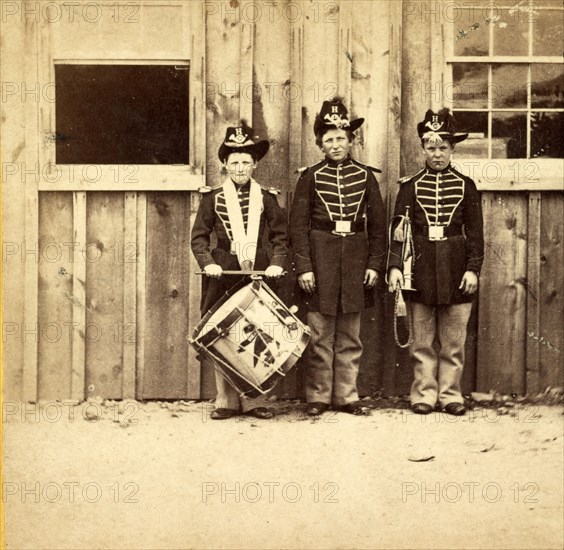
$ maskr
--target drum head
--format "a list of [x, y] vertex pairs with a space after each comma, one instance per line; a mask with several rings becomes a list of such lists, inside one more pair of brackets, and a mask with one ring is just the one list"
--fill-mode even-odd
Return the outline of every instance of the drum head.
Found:
[[204, 317], [196, 329], [191, 343], [198, 351], [200, 355], [210, 359], [219, 373], [243, 396], [254, 397], [267, 392], [275, 386], [278, 380], [286, 374], [302, 354], [309, 340], [309, 330], [285, 305], [263, 281], [256, 280], [249, 283], [248, 279], [240, 282], [227, 292]]
[[225, 293], [223, 297], [209, 310], [199, 323], [194, 332], [194, 338], [201, 338], [211, 330], [215, 328], [225, 329], [235, 322], [240, 316], [236, 308], [246, 309], [255, 296], [251, 290], [252, 285], [256, 285], [257, 281], [249, 283], [248, 280], [242, 280]]

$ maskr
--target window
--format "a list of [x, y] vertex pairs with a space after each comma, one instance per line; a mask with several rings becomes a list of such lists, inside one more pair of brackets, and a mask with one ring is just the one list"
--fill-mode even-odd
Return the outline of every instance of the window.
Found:
[[564, 38], [564, 9], [561, 0], [513, 0], [508, 3], [477, 3], [460, 10], [460, 15], [454, 23], [450, 44], [446, 45], [447, 78], [452, 85], [450, 105], [461, 129], [469, 133], [469, 138], [457, 146], [457, 159], [503, 160], [512, 159], [535, 160], [538, 172], [554, 179], [557, 174], [562, 187], [562, 160], [564, 156], [564, 140], [560, 138], [564, 133], [564, 60], [562, 53]]
[[50, 131], [46, 132], [45, 147], [40, 147], [41, 171], [40, 190], [101, 190], [108, 191], [187, 190], [198, 189], [203, 183], [201, 147], [195, 137], [203, 132], [201, 111], [196, 110], [201, 91], [191, 78], [189, 60], [113, 59], [64, 59], [55, 61], [52, 67], [55, 84], [55, 101], [44, 104], [45, 124]]
[[64, 17], [54, 25], [51, 21], [31, 22], [28, 30], [32, 48], [37, 40], [37, 55], [30, 52], [26, 64], [30, 62], [29, 74], [40, 83], [48, 83], [48, 92], [41, 93], [37, 104], [27, 103], [26, 120], [30, 128], [37, 124], [40, 132], [26, 136], [26, 146], [37, 152], [36, 181], [38, 191], [69, 191], [74, 192], [107, 191], [133, 192], [198, 190], [204, 183], [206, 162], [205, 55], [205, 28], [202, 24], [201, 2], [143, 0], [131, 20], [139, 18], [139, 24], [124, 24], [124, 13], [118, 17], [112, 10], [104, 11], [99, 24], [71, 21]]
[[60, 64], [55, 66], [56, 104], [56, 164], [114, 164], [118, 165], [161, 164], [189, 164], [189, 147], [188, 92], [189, 73], [188, 66], [164, 65], [116, 65]]

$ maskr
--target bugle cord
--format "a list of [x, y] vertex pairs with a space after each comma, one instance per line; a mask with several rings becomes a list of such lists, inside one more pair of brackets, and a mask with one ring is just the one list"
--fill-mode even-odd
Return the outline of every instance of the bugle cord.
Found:
[[[407, 206], [405, 215], [394, 216], [390, 221], [389, 228], [389, 241], [388, 258], [386, 270], [386, 279], [389, 271], [389, 262], [391, 251], [392, 241], [401, 242], [401, 269], [403, 276], [403, 285], [397, 285], [395, 290], [394, 309], [394, 337], [397, 346], [403, 349], [408, 347], [413, 341], [413, 332], [412, 319], [408, 312], [402, 291], [415, 291], [413, 284], [414, 249], [413, 238], [410, 216], [409, 215], [410, 207]], [[402, 344], [399, 340], [397, 325], [397, 321], [398, 317], [407, 317], [408, 333], [408, 341]], [[394, 222], [399, 219], [399, 221], [392, 235], [392, 229]]]

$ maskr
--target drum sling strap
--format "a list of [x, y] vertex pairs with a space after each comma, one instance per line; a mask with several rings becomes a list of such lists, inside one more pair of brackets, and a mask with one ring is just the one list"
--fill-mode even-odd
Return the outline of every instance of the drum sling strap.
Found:
[[255, 180], [251, 179], [250, 184], [248, 217], [246, 231], [240, 204], [235, 186], [231, 178], [226, 178], [223, 184], [228, 217], [231, 227], [232, 239], [240, 266], [242, 270], [253, 270], [256, 256], [260, 221], [262, 210], [262, 192], [260, 186]]

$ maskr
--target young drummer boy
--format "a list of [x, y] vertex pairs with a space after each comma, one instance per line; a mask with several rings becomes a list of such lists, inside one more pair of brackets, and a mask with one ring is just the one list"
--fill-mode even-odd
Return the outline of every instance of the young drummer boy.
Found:
[[[218, 155], [227, 174], [222, 185], [212, 190], [206, 187], [202, 189], [203, 195], [192, 230], [191, 247], [200, 267], [205, 273], [201, 309], [202, 316], [209, 311], [224, 294], [242, 278], [222, 274], [224, 270], [265, 270], [266, 278], [275, 279], [282, 277], [287, 254], [286, 218], [276, 199], [277, 190], [263, 188], [252, 177], [257, 164], [269, 150], [269, 141], [256, 141], [251, 128], [243, 123], [239, 126], [227, 128], [225, 139], [219, 148]], [[240, 398], [238, 393], [216, 370], [215, 377], [217, 391], [216, 408], [211, 415], [211, 419], [224, 419], [243, 413], [260, 418], [271, 418], [274, 414], [265, 406], [266, 400], [262, 397], [254, 399]], [[267, 227], [272, 253], [270, 260], [263, 242], [263, 236]], [[210, 238], [213, 231], [217, 236], [217, 246], [210, 251]]]
[[[457, 143], [467, 138], [467, 134], [456, 133], [456, 121], [446, 108], [435, 113], [429, 109], [417, 128], [426, 162], [425, 167], [414, 175], [401, 179], [395, 207], [395, 216], [403, 216], [409, 206], [414, 246], [413, 287], [416, 291], [403, 293], [409, 299], [414, 335], [409, 351], [414, 370], [414, 379], [410, 393], [411, 409], [418, 414], [428, 414], [438, 406], [447, 413], [458, 416], [466, 413], [460, 383], [464, 362], [464, 350], [467, 328], [484, 254], [483, 224], [480, 195], [473, 180], [454, 169], [451, 164], [451, 158]], [[401, 242], [392, 240], [390, 246], [389, 291], [393, 292], [404, 284], [402, 271]]]

